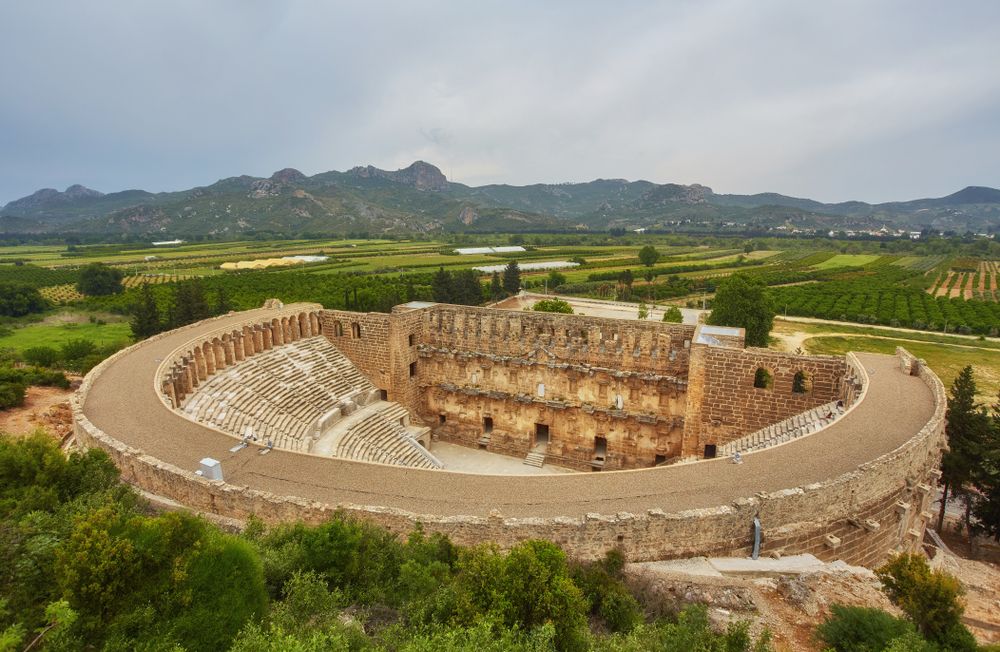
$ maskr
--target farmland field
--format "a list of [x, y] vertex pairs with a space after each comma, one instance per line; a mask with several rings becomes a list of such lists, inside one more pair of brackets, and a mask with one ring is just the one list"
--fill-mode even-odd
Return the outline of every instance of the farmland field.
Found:
[[[128, 323], [120, 318], [104, 323], [91, 322], [85, 314], [73, 312], [61, 312], [50, 316], [41, 322], [27, 324], [11, 329], [9, 333], [0, 336], [0, 349], [12, 349], [18, 351], [37, 346], [46, 346], [57, 348], [69, 340], [78, 339], [88, 340], [99, 346], [128, 343], [132, 337]], [[115, 317], [104, 315], [104, 319], [115, 319]]]
[[867, 265], [879, 259], [880, 255], [857, 255], [838, 254], [812, 266], [817, 269], [830, 269], [840, 267], [855, 267]]

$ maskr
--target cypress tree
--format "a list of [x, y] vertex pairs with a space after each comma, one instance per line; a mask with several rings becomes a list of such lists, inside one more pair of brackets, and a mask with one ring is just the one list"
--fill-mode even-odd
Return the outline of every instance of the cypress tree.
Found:
[[517, 261], [511, 260], [503, 271], [502, 283], [503, 288], [508, 295], [516, 295], [521, 288], [521, 283], [520, 270]]
[[[943, 454], [941, 464], [943, 490], [938, 520], [938, 529], [942, 529], [949, 493], [967, 495], [970, 482], [978, 465], [981, 454], [981, 446], [986, 436], [989, 426], [988, 416], [975, 400], [977, 390], [971, 365], [964, 368], [956, 378], [951, 388], [946, 415], [946, 434], [949, 450]], [[970, 521], [969, 501], [967, 501], [966, 522]]]
[[161, 331], [161, 325], [158, 308], [150, 286], [147, 282], [141, 286], [139, 300], [133, 307], [130, 325], [134, 339], [143, 339]]
[[456, 301], [452, 275], [441, 266], [432, 279], [432, 293], [434, 301], [444, 303], [455, 303]]
[[504, 291], [499, 272], [494, 271], [492, 275], [490, 286], [490, 296], [495, 301], [503, 297]]

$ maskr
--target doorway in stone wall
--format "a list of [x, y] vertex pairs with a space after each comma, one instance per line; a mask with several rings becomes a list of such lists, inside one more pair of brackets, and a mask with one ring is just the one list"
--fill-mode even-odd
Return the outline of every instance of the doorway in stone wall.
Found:
[[607, 453], [607, 440], [605, 437], [595, 436], [594, 441], [594, 459], [598, 461], [604, 461]]
[[547, 424], [535, 423], [535, 446], [542, 445], [547, 445], [549, 442], [549, 427]]
[[712, 459], [716, 457], [717, 453], [717, 448], [716, 444], [706, 444], [704, 448], [704, 459]]

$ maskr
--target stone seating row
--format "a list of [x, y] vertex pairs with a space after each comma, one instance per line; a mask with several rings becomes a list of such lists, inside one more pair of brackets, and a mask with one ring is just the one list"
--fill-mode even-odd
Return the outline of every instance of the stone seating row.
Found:
[[208, 378], [183, 402], [182, 411], [195, 420], [217, 427], [240, 437], [247, 436], [256, 437], [259, 443], [272, 442], [275, 446], [308, 452], [321, 417], [343, 407], [347, 411], [356, 405], [365, 403], [374, 391], [374, 386], [354, 367], [346, 357], [322, 336], [303, 339], [280, 346], [247, 359]]
[[339, 439], [336, 450], [337, 457], [419, 468], [441, 468], [442, 464], [420, 445], [407, 430], [405, 423], [407, 416], [407, 410], [397, 403], [381, 402], [370, 407], [371, 413], [351, 425]]
[[814, 432], [830, 424], [845, 412], [845, 408], [836, 400], [795, 415], [778, 423], [773, 424], [720, 446], [717, 455], [722, 456], [730, 456], [736, 453], [744, 453], [764, 449]]

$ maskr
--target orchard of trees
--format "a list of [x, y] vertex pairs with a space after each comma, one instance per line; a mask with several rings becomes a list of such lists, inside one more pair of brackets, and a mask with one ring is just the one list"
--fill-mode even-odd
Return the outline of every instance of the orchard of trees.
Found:
[[903, 270], [881, 269], [876, 273], [862, 273], [818, 283], [771, 288], [770, 292], [776, 309], [784, 314], [845, 321], [970, 334], [996, 335], [1000, 326], [1000, 303], [931, 296], [920, 286], [908, 283], [913, 275]]

